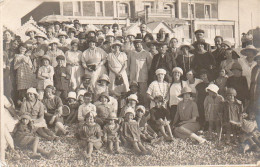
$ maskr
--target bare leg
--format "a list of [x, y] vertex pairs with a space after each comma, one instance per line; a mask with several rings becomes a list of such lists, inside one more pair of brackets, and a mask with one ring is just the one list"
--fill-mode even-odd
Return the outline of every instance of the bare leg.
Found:
[[62, 131], [63, 134], [66, 134], [67, 132], [65, 129], [64, 125], [60, 122], [56, 122], [55, 126], [58, 130]]
[[171, 138], [173, 138], [173, 136], [171, 128], [169, 124], [167, 125], [166, 126], [166, 131], [167, 131]]
[[146, 152], [147, 150], [142, 144], [141, 142], [138, 142], [138, 146], [142, 152], [143, 151]]
[[166, 134], [164, 126], [160, 126], [159, 128], [161, 133], [162, 133], [162, 134], [165, 140], [166, 138], [167, 140], [168, 135]]
[[87, 152], [89, 157], [90, 157], [93, 151], [93, 146], [94, 148], [93, 143], [89, 142], [88, 145]]
[[45, 128], [38, 128], [36, 132], [40, 135], [38, 136], [40, 136], [48, 140], [52, 140], [55, 138], [53, 137], [48, 135], [44, 129]]
[[137, 142], [134, 142], [132, 143], [135, 151], [140, 154], [141, 153], [143, 152], [140, 150]]
[[43, 128], [44, 132], [48, 134], [49, 136], [56, 137], [55, 133], [50, 130], [47, 128]]
[[114, 142], [110, 141], [108, 143], [108, 149], [111, 154], [113, 151], [113, 143]]
[[33, 145], [33, 154], [36, 154], [37, 152], [38, 145], [39, 141], [39, 137], [35, 137], [35, 139]]
[[119, 141], [116, 141], [115, 143], [115, 147], [116, 153], [119, 153]]

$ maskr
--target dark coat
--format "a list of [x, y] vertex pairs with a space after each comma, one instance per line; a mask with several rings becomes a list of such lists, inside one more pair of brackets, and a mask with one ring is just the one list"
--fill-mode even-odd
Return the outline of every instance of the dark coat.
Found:
[[[68, 68], [66, 67], [60, 67], [58, 66], [54, 68], [54, 86], [55, 86], [57, 90], [69, 90], [70, 81], [71, 75]], [[61, 76], [62, 73], [65, 73], [66, 75], [66, 77]]]

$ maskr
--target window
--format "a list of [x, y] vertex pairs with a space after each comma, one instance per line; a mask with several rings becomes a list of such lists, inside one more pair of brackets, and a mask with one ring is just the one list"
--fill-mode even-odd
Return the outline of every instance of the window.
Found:
[[81, 2], [77, 1], [75, 2], [73, 2], [73, 8], [74, 16], [81, 16]]
[[82, 2], [83, 8], [83, 16], [96, 16], [95, 11], [95, 2], [93, 1], [84, 1]]
[[193, 4], [189, 4], [188, 8], [189, 6], [188, 10], [189, 12], [189, 16], [187, 17], [192, 18], [196, 17], [195, 16], [195, 5]]
[[[103, 8], [102, 1], [96, 1], [96, 10], [97, 16], [103, 16]], [[112, 10], [112, 9], [111, 8], [111, 10]]]
[[123, 3], [120, 3], [119, 6], [119, 17], [128, 17], [128, 5]]
[[211, 6], [209, 5], [205, 5], [205, 11], [204, 9], [205, 13], [205, 18], [210, 18], [211, 16]]
[[73, 16], [73, 6], [72, 2], [63, 2], [63, 15], [66, 16]]

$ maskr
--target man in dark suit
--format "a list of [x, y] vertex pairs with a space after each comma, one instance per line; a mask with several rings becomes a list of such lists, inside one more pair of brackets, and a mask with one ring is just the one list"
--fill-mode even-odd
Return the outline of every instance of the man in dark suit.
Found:
[[167, 73], [165, 77], [165, 79], [166, 81], [171, 83], [172, 81], [172, 69], [177, 66], [176, 63], [175, 58], [168, 53], [170, 52], [167, 52], [168, 48], [168, 47], [167, 43], [159, 43], [159, 53], [155, 55], [154, 55], [151, 66], [149, 74], [149, 83], [157, 79], [156, 78], [155, 71], [160, 68], [165, 69]]
[[210, 44], [205, 42], [204, 35], [205, 34], [204, 30], [198, 29], [200, 30], [196, 30], [195, 33], [196, 41], [192, 44], [195, 49], [194, 51], [196, 52], [198, 49], [198, 43], [202, 43], [201, 42], [205, 43], [205, 50], [209, 52], [211, 52], [211, 46]]

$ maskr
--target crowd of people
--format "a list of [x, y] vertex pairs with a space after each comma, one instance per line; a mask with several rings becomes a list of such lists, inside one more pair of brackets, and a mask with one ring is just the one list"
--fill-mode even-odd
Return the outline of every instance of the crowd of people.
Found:
[[[39, 139], [44, 138], [51, 141], [58, 141], [61, 135], [68, 135], [67, 127], [76, 124], [77, 128], [74, 133], [85, 159], [90, 160], [93, 149], [99, 149], [103, 146], [107, 146], [108, 152], [120, 154], [120, 147], [131, 146], [138, 155], [152, 154], [150, 150], [144, 146], [144, 142], [155, 143], [163, 141], [174, 142], [174, 138], [191, 138], [202, 144], [217, 137], [228, 144], [237, 142], [241, 144], [243, 151], [260, 151], [259, 125], [260, 114], [259, 110], [260, 56], [257, 49], [252, 45], [248, 45], [238, 53], [234, 51], [231, 43], [220, 36], [215, 37], [215, 48], [204, 41], [204, 30], [195, 30], [196, 41], [192, 43], [180, 43], [176, 37], [169, 40], [169, 36], [162, 28], [156, 38], [146, 30], [146, 24], [140, 24], [140, 33], [127, 32], [124, 26], [121, 30], [118, 24], [104, 25], [101, 30], [94, 30], [87, 26], [82, 26], [79, 21], [75, 20], [73, 25], [56, 22], [51, 25], [46, 26], [46, 33], [37, 33], [32, 29], [28, 29], [25, 34], [30, 38], [24, 42], [8, 30], [4, 32], [4, 75], [5, 137], [6, 145], [15, 153], [15, 146], [32, 149], [31, 158], [39, 158], [43, 155], [49, 159], [55, 154], [55, 150], [48, 152], [38, 146]], [[207, 132], [205, 139], [199, 135], [200, 131]]]

